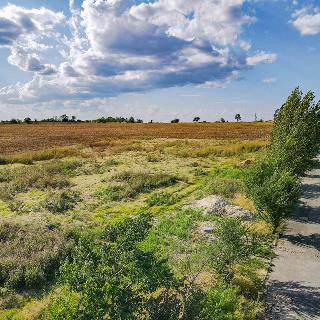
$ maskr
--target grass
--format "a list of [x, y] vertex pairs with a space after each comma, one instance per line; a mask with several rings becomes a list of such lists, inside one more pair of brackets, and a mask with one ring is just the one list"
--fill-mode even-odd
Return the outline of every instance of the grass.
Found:
[[81, 156], [81, 149], [74, 147], [57, 147], [55, 148], [36, 151], [29, 151], [23, 152], [16, 154], [10, 154], [0, 157], [0, 165], [11, 164], [15, 163], [28, 164], [32, 164], [36, 161], [42, 161], [54, 159], [59, 159], [67, 157], [77, 156]]
[[0, 284], [5, 287], [21, 290], [38, 288], [47, 284], [50, 279], [54, 276], [61, 260], [65, 257], [71, 245], [71, 243], [66, 234], [58, 227], [54, 225], [47, 225], [40, 222], [36, 223], [22, 223], [18, 221], [8, 221], [1, 222], [0, 227]]
[[114, 175], [111, 180], [122, 183], [117, 185], [108, 185], [103, 188], [96, 193], [97, 196], [104, 199], [109, 199], [113, 201], [131, 199], [137, 197], [139, 194], [151, 192], [153, 190], [163, 187], [167, 187], [173, 185], [178, 182], [178, 178], [172, 175], [161, 173], [137, 172], [132, 172], [126, 171]]
[[[196, 199], [211, 194], [220, 194], [233, 203], [254, 211], [253, 205], [243, 194], [242, 182], [247, 166], [264, 152], [267, 141], [257, 139], [269, 130], [267, 125], [230, 124], [231, 133], [221, 132], [221, 127], [214, 124], [178, 125], [174, 127], [163, 125], [141, 126], [142, 132], [147, 129], [150, 135], [141, 139], [138, 132], [139, 125], [126, 126], [90, 125], [94, 132], [88, 137], [84, 137], [86, 125], [74, 126], [53, 126], [51, 135], [57, 134], [57, 128], [62, 129], [61, 134], [68, 134], [66, 141], [77, 143], [76, 132], [83, 141], [83, 147], [58, 147], [52, 152], [40, 150], [22, 151], [27, 147], [17, 144], [18, 153], [10, 155], [0, 169], [0, 215], [2, 222], [0, 226], [6, 236], [1, 237], [0, 262], [4, 264], [1, 270], [7, 270], [0, 286], [0, 301], [5, 307], [0, 313], [0, 319], [36, 320], [54, 296], [59, 295], [59, 289], [51, 289], [49, 284], [57, 284], [55, 278], [61, 259], [69, 253], [80, 234], [84, 236], [101, 232], [104, 227], [147, 212], [154, 216], [154, 224], [146, 239], [141, 245], [144, 251], [153, 252], [160, 259], [165, 259], [176, 276], [188, 284], [196, 277], [195, 283], [203, 289], [216, 287], [216, 274], [212, 270], [210, 251], [213, 243], [212, 239], [201, 231], [204, 226], [217, 226], [219, 217], [205, 215], [201, 211], [184, 208]], [[250, 275], [264, 269], [263, 260], [256, 264], [236, 266], [236, 291], [229, 292], [242, 301], [238, 308], [242, 312], [243, 303], [248, 304], [252, 310], [260, 306], [259, 301], [253, 307], [250, 293], [260, 290], [259, 278]], [[266, 225], [251, 223], [250, 230], [259, 235], [270, 236]], [[31, 136], [47, 127], [22, 126]], [[218, 288], [212, 299], [229, 290]], [[1, 295], [1, 290], [12, 290], [5, 300]], [[235, 140], [238, 133], [249, 139], [245, 141]], [[129, 133], [129, 139], [122, 139], [121, 129]], [[268, 254], [267, 245], [260, 250]], [[50, 137], [43, 144], [53, 143]], [[182, 140], [183, 133], [191, 138]], [[195, 127], [201, 132], [195, 137]], [[39, 292], [36, 282], [43, 288]], [[40, 293], [34, 297], [32, 290]], [[208, 139], [212, 136], [223, 140]], [[32, 138], [29, 148], [33, 148]], [[30, 274], [23, 271], [29, 269]]]

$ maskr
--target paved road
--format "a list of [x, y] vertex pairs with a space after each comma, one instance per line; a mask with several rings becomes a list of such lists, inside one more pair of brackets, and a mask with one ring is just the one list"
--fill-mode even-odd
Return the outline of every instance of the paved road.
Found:
[[303, 180], [303, 186], [304, 192], [298, 208], [292, 217], [288, 222], [286, 230], [280, 240], [276, 249], [277, 256], [273, 261], [273, 269], [268, 279], [266, 301], [268, 308], [268, 319], [277, 320], [300, 320], [304, 319], [320, 320], [320, 169], [313, 169]]

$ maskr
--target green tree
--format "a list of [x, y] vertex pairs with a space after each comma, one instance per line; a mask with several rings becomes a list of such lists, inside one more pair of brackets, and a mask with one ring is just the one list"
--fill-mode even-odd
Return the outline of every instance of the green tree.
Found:
[[240, 114], [236, 114], [235, 116], [235, 120], [238, 122], [241, 121], [241, 115]]
[[194, 116], [193, 122], [199, 122], [200, 121], [200, 117], [196, 116], [195, 118]]
[[320, 148], [320, 103], [315, 103], [314, 99], [315, 97], [313, 93], [309, 92], [304, 96], [298, 87], [291, 94], [281, 108], [275, 113], [274, 128], [271, 135], [271, 140], [269, 158], [276, 160], [276, 163], [280, 170], [286, 169], [294, 174], [299, 175], [303, 174], [311, 165], [311, 159], [315, 157], [318, 153]]

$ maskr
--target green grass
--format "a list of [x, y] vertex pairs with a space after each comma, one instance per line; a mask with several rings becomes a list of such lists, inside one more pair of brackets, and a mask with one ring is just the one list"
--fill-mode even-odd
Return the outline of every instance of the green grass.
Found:
[[105, 186], [95, 193], [100, 198], [113, 201], [117, 201], [136, 198], [139, 194], [143, 193], [147, 193], [159, 188], [164, 187], [172, 186], [178, 182], [178, 178], [176, 176], [162, 173], [136, 172], [132, 172], [126, 171], [113, 175], [112, 180], [120, 183], [116, 185], [112, 184]]
[[[107, 226], [117, 224], [133, 216], [149, 213], [154, 216], [153, 226], [140, 247], [146, 252], [151, 252], [159, 259], [164, 259], [177, 278], [187, 284], [195, 277], [197, 285], [202, 290], [215, 287], [215, 274], [210, 263], [214, 259], [210, 255], [214, 242], [201, 231], [203, 226], [215, 226], [218, 222], [217, 217], [205, 215], [201, 211], [184, 208], [196, 199], [212, 194], [219, 194], [231, 200], [236, 199], [245, 203], [242, 181], [246, 170], [240, 165], [242, 161], [259, 157], [266, 145], [265, 141], [240, 142], [236, 141], [184, 140], [170, 140], [160, 139], [115, 143], [110, 140], [107, 145], [95, 146], [91, 149], [69, 148], [12, 156], [0, 168], [0, 215], [10, 226], [4, 231], [8, 240], [1, 240], [0, 256], [5, 272], [2, 282], [2, 288], [11, 287], [13, 292], [7, 295], [7, 301], [2, 297], [0, 284], [0, 308], [2, 299], [6, 307], [0, 313], [0, 319], [37, 320], [50, 301], [61, 294], [59, 289], [51, 291], [45, 286], [56, 283], [55, 277], [61, 261], [70, 251], [79, 234], [93, 236]], [[257, 306], [250, 305], [250, 294], [261, 288], [257, 278], [248, 274], [255, 275], [257, 269], [265, 267], [258, 262], [238, 267], [234, 295], [253, 309]], [[41, 296], [32, 296], [29, 288], [36, 288], [35, 281], [43, 288]], [[260, 256], [270, 254], [267, 244], [261, 248]], [[229, 293], [229, 287], [221, 289], [222, 296]], [[18, 290], [25, 290], [22, 299]], [[239, 312], [243, 312], [242, 305], [238, 307]], [[22, 270], [30, 269], [30, 275]], [[261, 227], [260, 233], [266, 230]], [[16, 274], [18, 280], [13, 280]]]

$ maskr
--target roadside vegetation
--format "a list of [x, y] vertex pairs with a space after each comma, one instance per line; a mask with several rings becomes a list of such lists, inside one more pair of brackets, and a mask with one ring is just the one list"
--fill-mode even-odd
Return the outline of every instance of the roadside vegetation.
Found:
[[[126, 123], [127, 138], [102, 136], [94, 144], [85, 139], [82, 145], [48, 148], [49, 139], [42, 150], [26, 151], [3, 155], [0, 170], [0, 319], [9, 320], [126, 320], [251, 320], [264, 318], [264, 307], [261, 299], [264, 288], [264, 282], [272, 253], [271, 245], [277, 218], [276, 208], [286, 208], [287, 215], [298, 194], [298, 172], [282, 171], [283, 157], [275, 164], [277, 171], [268, 163], [272, 153], [276, 154], [277, 138], [285, 121], [282, 108], [278, 113], [270, 147], [265, 124], [219, 124], [219, 134], [216, 127], [208, 124], [172, 125], [171, 133], [164, 132], [170, 125], [159, 127], [155, 124], [142, 128], [143, 124], [137, 124], [148, 138], [132, 136], [137, 129]], [[250, 210], [250, 218], [213, 211], [209, 213], [193, 206], [196, 201], [214, 195], [220, 195], [231, 204]], [[193, 130], [199, 125], [198, 139], [193, 139], [194, 132], [182, 137], [185, 130]], [[221, 126], [232, 125], [233, 131], [222, 137]], [[74, 131], [69, 136], [64, 132], [67, 141], [73, 141]], [[289, 191], [289, 198], [284, 198], [285, 191]], [[29, 130], [39, 130], [28, 124]], [[273, 197], [273, 192], [281, 198]]]
[[320, 103], [315, 102], [314, 94], [310, 92], [303, 96], [302, 92], [297, 87], [289, 97], [285, 104], [276, 112], [273, 131], [272, 131], [270, 144], [265, 157], [256, 163], [248, 174], [247, 184], [247, 192], [254, 202], [260, 216], [266, 221], [271, 224], [274, 232], [280, 228], [283, 221], [289, 216], [298, 200], [300, 193], [300, 178], [306, 170], [311, 169], [314, 164], [313, 159], [318, 155], [320, 148]]

